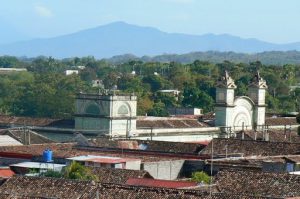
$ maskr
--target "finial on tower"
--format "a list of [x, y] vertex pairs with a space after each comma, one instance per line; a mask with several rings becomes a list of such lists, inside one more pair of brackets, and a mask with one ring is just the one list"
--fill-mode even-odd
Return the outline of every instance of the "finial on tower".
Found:
[[265, 80], [260, 76], [259, 71], [260, 70], [257, 70], [250, 82], [250, 86], [254, 86], [259, 88], [263, 88], [267, 89], [268, 87]]
[[233, 79], [230, 76], [227, 70], [225, 70], [224, 73], [218, 81], [217, 83], [217, 87], [233, 88], [234, 90], [236, 87], [236, 86]]

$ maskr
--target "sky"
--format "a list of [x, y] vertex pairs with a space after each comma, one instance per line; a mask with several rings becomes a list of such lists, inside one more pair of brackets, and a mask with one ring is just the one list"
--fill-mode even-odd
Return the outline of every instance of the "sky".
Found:
[[208, 33], [221, 34], [229, 34], [246, 38], [256, 38], [265, 41], [276, 43], [300, 42], [300, 28], [299, 24], [300, 14], [300, 0], [25, 0], [1, 0], [0, 13], [0, 24], [6, 25], [31, 38], [39, 38], [52, 37], [66, 34], [89, 28], [95, 27], [117, 21], [123, 21], [131, 24], [154, 27], [166, 32], [172, 32], [194, 34], [199, 35]]

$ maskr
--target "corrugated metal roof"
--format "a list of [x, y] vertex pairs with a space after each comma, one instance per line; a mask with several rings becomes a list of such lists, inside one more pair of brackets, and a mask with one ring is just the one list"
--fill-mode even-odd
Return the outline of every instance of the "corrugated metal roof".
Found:
[[129, 178], [126, 182], [127, 185], [142, 186], [153, 187], [172, 188], [179, 188], [192, 187], [197, 186], [197, 183], [195, 182], [183, 181], [179, 181], [161, 180], [154, 179], [140, 178]]
[[18, 146], [23, 144], [21, 143], [8, 135], [0, 135], [0, 146]]
[[51, 168], [55, 169], [53, 168], [61, 168], [67, 166], [63, 164], [46, 163], [44, 162], [21, 162], [23, 163], [19, 163], [10, 165], [12, 167], [16, 167], [31, 168], [46, 169]]
[[106, 156], [100, 156], [88, 155], [86, 156], [80, 156], [69, 158], [66, 159], [77, 161], [91, 162], [106, 163], [124, 163], [130, 161], [137, 161], [141, 159], [125, 158], [116, 157]]
[[15, 174], [11, 169], [7, 168], [0, 168], [0, 177], [3, 178], [8, 178], [14, 175]]
[[93, 158], [85, 160], [87, 162], [93, 162], [100, 163], [113, 164], [120, 163], [124, 163], [127, 161], [124, 159], [119, 159], [103, 158]]
[[85, 161], [91, 159], [101, 158], [118, 159], [122, 159], [118, 157], [104, 156], [88, 155], [82, 155], [84, 156], [79, 156], [68, 158], [66, 159], [77, 161]]

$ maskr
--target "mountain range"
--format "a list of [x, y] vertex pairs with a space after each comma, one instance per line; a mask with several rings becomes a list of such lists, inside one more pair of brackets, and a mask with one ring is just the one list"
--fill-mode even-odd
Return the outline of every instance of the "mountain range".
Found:
[[27, 40], [31, 38], [30, 37], [23, 33], [22, 33], [14, 27], [5, 21], [0, 18], [0, 25], [1, 23], [0, 30], [1, 35], [0, 38], [0, 45], [3, 44], [8, 44], [17, 41]]
[[92, 56], [99, 58], [108, 58], [116, 55], [131, 54], [138, 56], [151, 56], [163, 54], [182, 54], [190, 52], [210, 51], [248, 53], [255, 53], [267, 51], [279, 51], [300, 50], [300, 42], [284, 44], [277, 44], [261, 41], [257, 39], [246, 39], [226, 34], [217, 35], [213, 34], [194, 35], [175, 33], [167, 33], [151, 27], [145, 27], [128, 24], [124, 22], [116, 22], [105, 25], [84, 30], [74, 33], [51, 38], [35, 39], [5, 44], [0, 44], [0, 55], [8, 55], [33, 57], [41, 55], [48, 56], [52, 56], [58, 58]]

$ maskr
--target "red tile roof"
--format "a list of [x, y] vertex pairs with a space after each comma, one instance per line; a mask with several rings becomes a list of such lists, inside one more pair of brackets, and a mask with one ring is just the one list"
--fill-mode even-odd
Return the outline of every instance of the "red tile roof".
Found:
[[[283, 129], [281, 130], [269, 129], [268, 131], [269, 141], [274, 142], [283, 142], [300, 143], [300, 135], [299, 137], [296, 131], [285, 130]], [[247, 130], [249, 131], [241, 131], [237, 133], [236, 137], [240, 139], [242, 139], [244, 132], [244, 139], [247, 140], [263, 140], [265, 134], [261, 131]]]
[[214, 155], [218, 155], [233, 154], [238, 154], [244, 156], [251, 156], [255, 155], [260, 156], [268, 156], [283, 155], [287, 155], [298, 154], [300, 151], [300, 143], [277, 142], [256, 141], [254, 140], [243, 140], [232, 138], [226, 139], [228, 138], [214, 138], [209, 144], [208, 146], [203, 149], [200, 153], [202, 155], [211, 155], [213, 146], [213, 151]]
[[0, 168], [0, 177], [3, 178], [8, 178], [14, 175], [15, 174], [11, 169], [7, 168]]
[[136, 124], [137, 126], [137, 128], [197, 128], [208, 127], [209, 125], [205, 123], [199, 121], [195, 119], [181, 118], [175, 118], [171, 117], [165, 118], [145, 118], [139, 117]]
[[165, 160], [180, 159], [186, 159], [181, 157], [181, 155], [171, 156], [163, 156], [158, 154], [154, 154], [144, 155], [138, 151], [126, 154], [126, 152], [122, 153], [121, 151], [107, 151], [103, 150], [103, 151], [91, 148], [76, 148], [75, 143], [52, 143], [47, 144], [40, 144], [30, 145], [16, 146], [0, 147], [0, 155], [6, 157], [26, 157], [30, 158], [33, 156], [41, 156], [44, 150], [48, 148], [52, 150], [54, 158], [66, 158], [83, 155], [92, 155], [120, 157], [127, 158], [140, 159], [144, 162], [148, 162]]
[[171, 188], [180, 188], [193, 187], [197, 186], [197, 183], [195, 182], [183, 181], [179, 181], [161, 180], [155, 179], [137, 178], [130, 178], [126, 181], [126, 185], [142, 186], [151, 187]]
[[4, 115], [0, 115], [0, 124], [5, 125], [13, 124], [18, 125], [23, 125], [40, 126], [44, 126], [48, 125], [57, 120], [48, 118], [37, 118], [23, 117], [19, 117]]
[[299, 125], [296, 120], [296, 117], [278, 117], [276, 118], [266, 118], [265, 122], [266, 124], [267, 125], [272, 126], [276, 126], [293, 125]]
[[100, 183], [110, 183], [121, 184], [125, 184], [128, 179], [131, 178], [148, 178], [153, 179], [153, 178], [147, 171], [143, 170], [137, 170], [121, 169], [111, 168], [95, 167], [91, 167], [93, 174], [97, 176]]
[[218, 187], [220, 192], [225, 193], [237, 194], [246, 195], [250, 194], [258, 196], [267, 196], [271, 198], [278, 198], [293, 197], [300, 196], [300, 176], [296, 175], [292, 175], [285, 173], [269, 173], [267, 172], [230, 170], [222, 170], [215, 176], [214, 183], [216, 183]]

